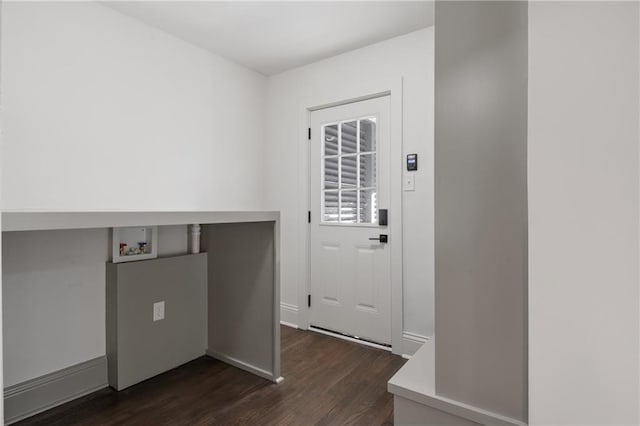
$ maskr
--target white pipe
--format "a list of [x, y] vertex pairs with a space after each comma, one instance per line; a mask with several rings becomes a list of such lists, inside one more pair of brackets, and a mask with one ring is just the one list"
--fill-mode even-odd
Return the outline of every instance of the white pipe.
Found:
[[201, 231], [200, 233], [201, 228], [199, 224], [195, 224], [191, 225], [191, 242], [190, 253], [195, 254], [199, 253], [200, 251], [200, 237]]

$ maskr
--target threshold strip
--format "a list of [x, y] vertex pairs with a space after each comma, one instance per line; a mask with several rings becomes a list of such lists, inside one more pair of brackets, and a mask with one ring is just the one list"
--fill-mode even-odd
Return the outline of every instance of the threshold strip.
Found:
[[391, 351], [392, 349], [390, 344], [383, 344], [372, 341], [358, 337], [349, 335], [331, 330], [325, 329], [317, 326], [310, 325], [309, 330], [322, 334], [360, 344], [387, 351]]

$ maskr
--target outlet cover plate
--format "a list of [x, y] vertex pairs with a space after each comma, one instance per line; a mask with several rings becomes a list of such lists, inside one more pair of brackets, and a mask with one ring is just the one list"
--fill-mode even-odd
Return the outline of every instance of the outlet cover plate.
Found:
[[415, 191], [415, 184], [414, 175], [411, 173], [405, 173], [403, 179], [403, 190], [406, 192]]
[[164, 301], [160, 301], [153, 304], [153, 319], [154, 323], [156, 321], [163, 320], [165, 316], [165, 303]]

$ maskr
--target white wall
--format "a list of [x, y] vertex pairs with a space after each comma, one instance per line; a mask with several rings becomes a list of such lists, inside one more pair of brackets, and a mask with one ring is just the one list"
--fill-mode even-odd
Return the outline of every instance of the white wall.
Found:
[[264, 77], [101, 5], [91, 2], [11, 2], [3, 4], [1, 61], [2, 65], [3, 140], [2, 187], [3, 210], [215, 210], [259, 208], [262, 203], [263, 145], [266, 81]]
[[[96, 3], [45, 3], [3, 3], [1, 41], [3, 130], [2, 165], [2, 210], [225, 210], [258, 209], [263, 207], [263, 146], [266, 78]], [[110, 256], [107, 230], [8, 233], [3, 240], [4, 355], [5, 387], [104, 355], [105, 263]], [[187, 241], [186, 227], [169, 227], [160, 229], [160, 254], [185, 253]]]
[[[372, 82], [403, 80], [403, 157], [408, 153], [419, 153], [419, 170], [415, 175], [416, 192], [403, 192], [404, 260], [404, 331], [428, 337], [433, 333], [433, 83], [433, 27], [431, 27], [270, 77], [268, 81], [267, 125], [268, 149], [267, 191], [269, 208], [281, 210], [282, 225], [281, 230], [281, 300], [289, 309], [283, 313], [289, 321], [296, 322], [295, 310], [298, 306], [298, 287], [306, 272], [300, 266], [304, 255], [303, 230], [299, 223], [305, 220], [304, 195], [300, 183], [307, 172], [298, 161], [304, 141], [300, 136], [307, 124], [301, 121], [305, 108], [315, 106], [304, 104], [311, 99], [331, 99], [335, 101], [349, 99], [354, 92]], [[400, 157], [392, 161], [404, 161]]]
[[638, 4], [634, 2], [530, 2], [529, 7], [529, 133], [528, 137], [529, 221], [529, 393], [529, 412], [531, 425], [589, 425], [639, 424], [639, 374], [638, 203], [639, 35]]
[[109, 252], [108, 233], [107, 229], [91, 230], [5, 233], [3, 240], [3, 294], [4, 304], [3, 323], [5, 387], [92, 359], [105, 354], [105, 264]]

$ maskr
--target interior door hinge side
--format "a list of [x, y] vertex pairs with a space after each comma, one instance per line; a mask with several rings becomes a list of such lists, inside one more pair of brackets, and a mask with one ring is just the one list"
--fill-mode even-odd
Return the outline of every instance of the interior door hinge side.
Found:
[[308, 294], [308, 307], [311, 307], [311, 296], [312, 295]]
[[308, 131], [308, 140], [311, 140], [311, 129], [309, 126]]
[[311, 211], [308, 211], [308, 222], [310, 225], [311, 221]]

